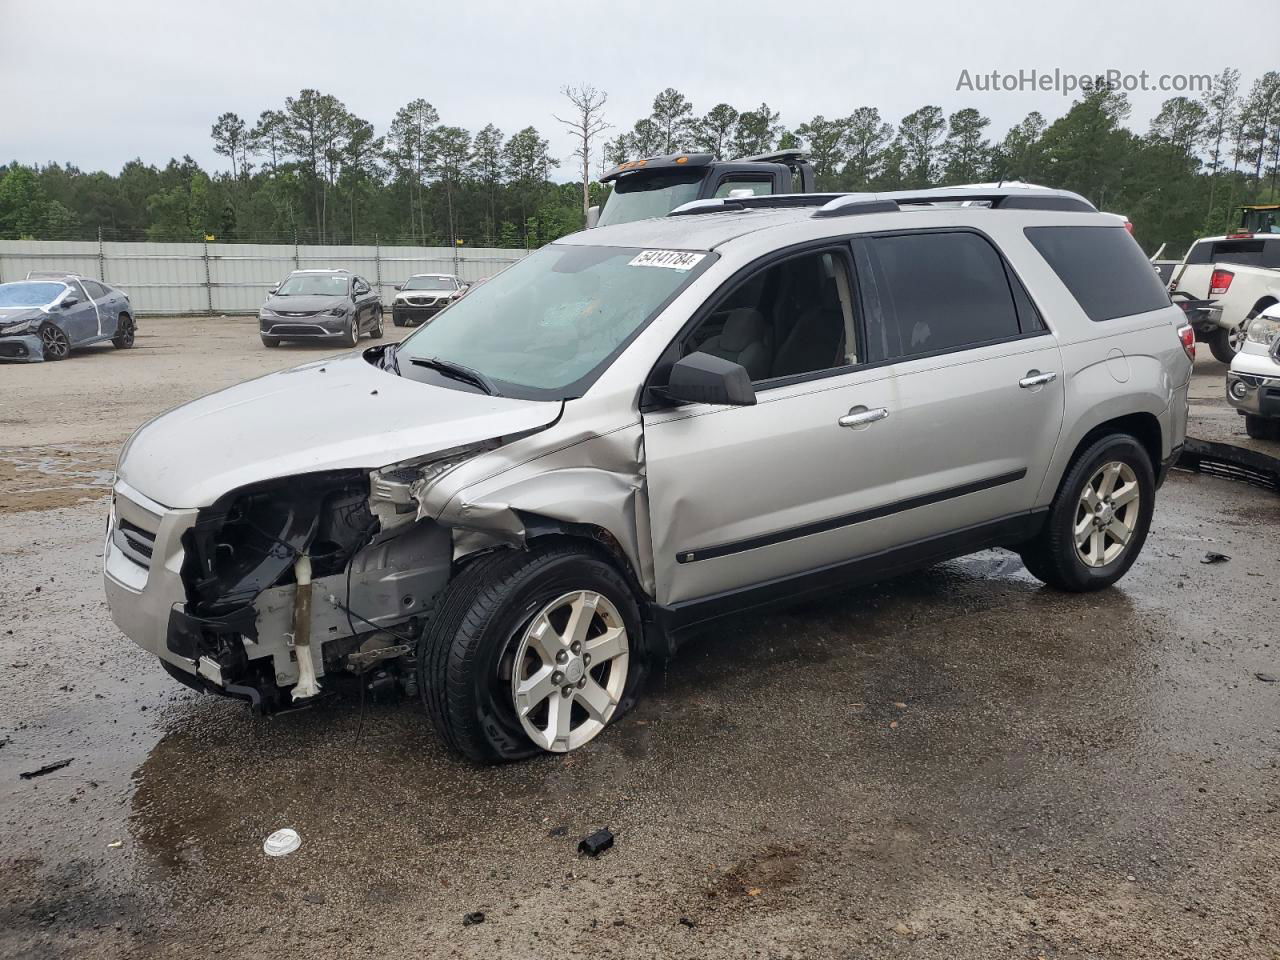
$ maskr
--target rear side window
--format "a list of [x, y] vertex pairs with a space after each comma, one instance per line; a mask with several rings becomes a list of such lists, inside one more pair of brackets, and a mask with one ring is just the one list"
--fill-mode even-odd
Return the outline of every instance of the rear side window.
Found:
[[1090, 319], [1096, 322], [1157, 310], [1170, 305], [1169, 296], [1158, 275], [1137, 244], [1123, 227], [1089, 226], [1067, 227], [1026, 227], [1025, 234], [1068, 289]]
[[1273, 268], [1280, 266], [1280, 240], [1258, 239], [1242, 240], [1203, 241], [1193, 246], [1186, 259], [1187, 265], [1198, 265], [1218, 263], [1229, 263], [1241, 265]]
[[874, 277], [874, 291], [867, 292], [879, 302], [869, 306], [869, 324], [877, 320], [883, 329], [870, 331], [871, 360], [905, 358], [965, 348], [1019, 336], [1021, 332], [1013, 291], [1001, 257], [986, 239], [971, 232], [940, 232], [873, 237], [867, 245]]

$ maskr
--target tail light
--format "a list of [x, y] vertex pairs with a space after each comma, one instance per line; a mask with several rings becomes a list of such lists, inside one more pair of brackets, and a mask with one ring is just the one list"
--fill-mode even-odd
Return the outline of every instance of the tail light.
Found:
[[1130, 220], [1126, 218], [1124, 222], [1124, 228], [1131, 236], [1134, 232], [1134, 225]]
[[1193, 328], [1188, 324], [1184, 324], [1178, 328], [1177, 333], [1183, 348], [1189, 359], [1194, 363], [1195, 359], [1195, 334]]
[[1211, 275], [1209, 295], [1212, 296], [1225, 295], [1228, 291], [1234, 278], [1234, 273], [1230, 271], [1222, 269], [1215, 269]]
[[1254, 235], [1249, 232], [1237, 232], [1235, 233], [1227, 234], [1226, 239], [1251, 239]]

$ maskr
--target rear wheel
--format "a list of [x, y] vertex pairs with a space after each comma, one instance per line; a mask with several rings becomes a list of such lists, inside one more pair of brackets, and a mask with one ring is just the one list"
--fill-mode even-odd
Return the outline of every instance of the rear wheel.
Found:
[[1221, 362], [1229, 365], [1243, 347], [1247, 329], [1257, 311], [1253, 311], [1241, 323], [1229, 328], [1217, 328], [1208, 335], [1207, 341], [1214, 358]]
[[112, 344], [119, 349], [125, 349], [130, 348], [134, 345], [136, 336], [136, 323], [129, 314], [122, 313], [118, 320], [116, 336], [112, 338]]
[[50, 361], [59, 361], [65, 359], [70, 353], [70, 342], [66, 332], [59, 327], [52, 323], [47, 322], [39, 328], [39, 335], [42, 343], [44, 358]]
[[1135, 561], [1145, 542], [1154, 506], [1155, 476], [1149, 455], [1135, 438], [1124, 433], [1100, 438], [1077, 459], [1062, 482], [1040, 535], [1020, 549], [1027, 571], [1050, 586], [1074, 593], [1106, 588], [1121, 578]]
[[1250, 438], [1262, 440], [1280, 441], [1280, 420], [1269, 419], [1253, 415], [1245, 415], [1245, 422], [1246, 433]]
[[419, 680], [427, 710], [447, 746], [481, 763], [523, 759], [543, 751], [563, 753], [585, 745], [631, 706], [644, 673], [638, 605], [627, 582], [604, 556], [569, 544], [531, 550], [508, 550], [476, 561], [449, 584], [419, 644]]

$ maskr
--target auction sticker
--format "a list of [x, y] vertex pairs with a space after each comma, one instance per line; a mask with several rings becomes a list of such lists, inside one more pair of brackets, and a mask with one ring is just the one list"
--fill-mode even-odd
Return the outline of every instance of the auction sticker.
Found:
[[644, 250], [628, 263], [632, 266], [656, 267], [687, 271], [696, 266], [707, 254], [669, 250]]

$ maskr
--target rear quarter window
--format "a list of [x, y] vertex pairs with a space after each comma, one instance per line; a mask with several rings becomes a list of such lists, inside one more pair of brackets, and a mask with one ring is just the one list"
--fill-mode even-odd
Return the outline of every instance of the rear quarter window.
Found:
[[1170, 298], [1156, 271], [1133, 239], [1122, 226], [1047, 226], [1025, 228], [1026, 236], [1068, 289], [1089, 318], [1096, 322], [1157, 310], [1170, 305]]

